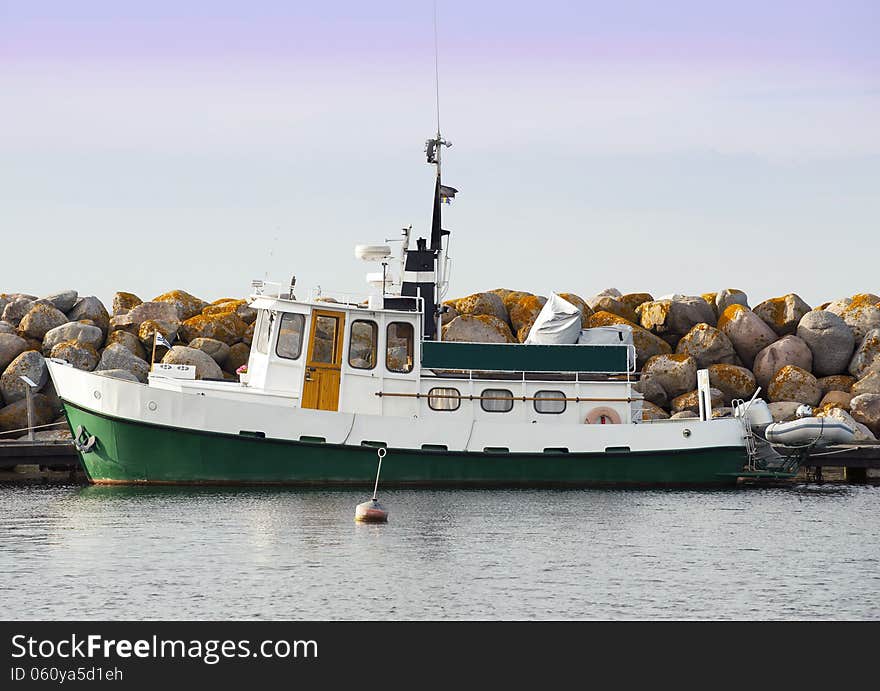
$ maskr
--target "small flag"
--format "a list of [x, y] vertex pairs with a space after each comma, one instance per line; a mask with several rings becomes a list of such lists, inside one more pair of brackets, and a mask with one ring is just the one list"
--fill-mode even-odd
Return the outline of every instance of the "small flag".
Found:
[[165, 348], [171, 349], [172, 347], [171, 343], [157, 330], [155, 333], [156, 337], [156, 341], [157, 345], [167, 347]]
[[452, 187], [440, 184], [439, 189], [439, 194], [440, 202], [448, 204], [454, 199], [455, 195], [458, 191], [457, 189]]

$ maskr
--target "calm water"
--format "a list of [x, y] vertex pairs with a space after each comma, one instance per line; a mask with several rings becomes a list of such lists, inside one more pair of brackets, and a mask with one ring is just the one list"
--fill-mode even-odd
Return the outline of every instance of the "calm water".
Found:
[[714, 491], [379, 491], [392, 519], [384, 527], [354, 524], [354, 506], [369, 497], [365, 490], [226, 489], [0, 486], [0, 618], [307, 619], [503, 619], [734, 618], [738, 619], [877, 618], [880, 611], [880, 487], [815, 485], [792, 488]]

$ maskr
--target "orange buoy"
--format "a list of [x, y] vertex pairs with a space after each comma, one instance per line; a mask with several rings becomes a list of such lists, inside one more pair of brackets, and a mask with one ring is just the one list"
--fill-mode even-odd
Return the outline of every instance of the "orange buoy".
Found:
[[356, 507], [355, 518], [355, 522], [374, 523], [386, 523], [388, 519], [388, 512], [384, 507], [377, 499], [377, 493], [382, 461], [387, 452], [385, 448], [378, 448], [377, 453], [379, 460], [373, 496], [371, 500], [361, 503]]

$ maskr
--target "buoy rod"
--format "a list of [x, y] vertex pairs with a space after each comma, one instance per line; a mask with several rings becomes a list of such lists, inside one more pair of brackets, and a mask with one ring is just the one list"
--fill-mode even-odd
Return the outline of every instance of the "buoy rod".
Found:
[[377, 501], [377, 492], [379, 479], [380, 477], [382, 461], [387, 452], [384, 448], [379, 448], [377, 454], [379, 459], [376, 478], [374, 486], [374, 491], [372, 499], [373, 501]]

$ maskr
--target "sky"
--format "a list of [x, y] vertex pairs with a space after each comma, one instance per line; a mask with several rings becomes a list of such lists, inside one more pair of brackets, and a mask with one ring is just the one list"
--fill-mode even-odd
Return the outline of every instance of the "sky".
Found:
[[[451, 297], [501, 287], [541, 293], [572, 291], [586, 298], [609, 286], [627, 292], [699, 294], [733, 286], [747, 291], [752, 303], [794, 291], [812, 305], [857, 292], [880, 292], [880, 4], [874, 0], [601, 2], [438, 1], [440, 114], [443, 133], [454, 145], [444, 153], [444, 182], [461, 190], [443, 218], [451, 234]], [[395, 238], [410, 224], [416, 236], [429, 233], [433, 171], [424, 161], [423, 143], [436, 129], [433, 0], [232, 1], [0, 0], [0, 291], [42, 295], [69, 288], [106, 300], [120, 289], [147, 299], [177, 287], [207, 300], [248, 294], [252, 279], [296, 280], [302, 296], [312, 287], [367, 294], [364, 275], [376, 269], [353, 258], [353, 245]]]

